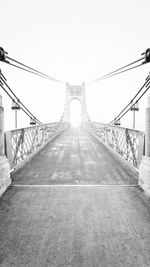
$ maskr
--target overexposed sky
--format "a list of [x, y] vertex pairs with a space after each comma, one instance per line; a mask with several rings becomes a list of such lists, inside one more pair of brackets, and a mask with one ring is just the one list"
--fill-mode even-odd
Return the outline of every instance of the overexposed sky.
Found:
[[[9, 56], [60, 80], [76, 85], [89, 81], [140, 58], [142, 53], [150, 46], [150, 38], [149, 34], [150, 18], [149, 14], [150, 6], [149, 0], [51, 0], [1, 0], [0, 11], [1, 9], [0, 22], [1, 27], [0, 34], [0, 46], [6, 50]], [[36, 117], [44, 123], [58, 121], [63, 111], [65, 98], [65, 85], [49, 81], [22, 71], [0, 62], [0, 67], [7, 79], [7, 82], [17, 95]], [[86, 95], [88, 112], [92, 120], [109, 123], [131, 99], [143, 84], [150, 70], [150, 63], [144, 66], [131, 71], [100, 82], [86, 85]], [[5, 110], [5, 130], [14, 129], [14, 114], [11, 110], [11, 100], [4, 94], [0, 87], [0, 92], [3, 96], [3, 103]], [[136, 117], [136, 125], [137, 129], [144, 130], [145, 114], [145, 110], [148, 92], [139, 104], [140, 110]], [[28, 126], [29, 120], [20, 110], [18, 113], [18, 127]], [[122, 126], [132, 128], [132, 112], [126, 118], [122, 120]]]

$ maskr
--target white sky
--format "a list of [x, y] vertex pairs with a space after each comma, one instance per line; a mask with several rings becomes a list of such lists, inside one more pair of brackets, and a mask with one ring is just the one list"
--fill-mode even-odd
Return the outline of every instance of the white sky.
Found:
[[[63, 0], [0, 0], [0, 23], [1, 27], [0, 34], [0, 46], [6, 50], [9, 56], [58, 79], [77, 85], [90, 80], [94, 79], [115, 69], [125, 65], [141, 57], [141, 53], [145, 51], [150, 45], [150, 38], [149, 34], [150, 20], [149, 12], [150, 8], [150, 0], [144, 0]], [[59, 120], [63, 110], [65, 98], [65, 86], [24, 72], [0, 62], [0, 67], [7, 79], [10, 86], [22, 101], [35, 115], [40, 120], [45, 123]], [[145, 81], [150, 69], [150, 64], [144, 66], [118, 76], [86, 86], [86, 91], [88, 111], [92, 120], [109, 123], [132, 98]], [[14, 114], [11, 110], [11, 100], [4, 94], [0, 87], [0, 92], [3, 96], [3, 103], [5, 110], [5, 130], [14, 129]], [[137, 129], [144, 130], [145, 114], [145, 110], [148, 92], [140, 103], [140, 110], [137, 115], [136, 123]], [[20, 110], [18, 114], [18, 127], [29, 126], [29, 120]], [[122, 126], [132, 127], [132, 114], [130, 113], [122, 122]]]

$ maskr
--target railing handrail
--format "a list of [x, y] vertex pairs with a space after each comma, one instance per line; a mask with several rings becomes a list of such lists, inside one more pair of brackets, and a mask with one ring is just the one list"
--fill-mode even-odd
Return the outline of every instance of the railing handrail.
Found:
[[9, 161], [11, 169], [15, 168], [23, 162], [42, 148], [51, 140], [54, 138], [68, 127], [68, 124], [64, 122], [54, 122], [46, 124], [40, 124], [40, 125], [23, 128], [13, 130], [5, 132], [5, 153]]
[[106, 126], [104, 125], [115, 128], [116, 130], [116, 128], [126, 130], [126, 129], [134, 132], [140, 133], [145, 135], [145, 132], [140, 130], [130, 128], [126, 127], [119, 126], [115, 125], [107, 124], [108, 123], [103, 123], [99, 122], [91, 121], [93, 123], [100, 124]]
[[84, 124], [84, 128], [88, 131], [95, 136], [99, 138], [99, 140], [106, 144], [128, 161], [136, 168], [139, 168], [140, 163], [143, 155], [144, 149], [144, 142], [145, 134], [144, 132], [128, 128], [126, 128], [118, 126], [96, 122], [89, 121]]
[[25, 129], [33, 129], [38, 128], [44, 126], [55, 125], [59, 123], [62, 123], [60, 122], [52, 122], [50, 123], [43, 124], [32, 126], [24, 127], [11, 130], [4, 131], [6, 132], [4, 133], [9, 132], [23, 131], [21, 130]]

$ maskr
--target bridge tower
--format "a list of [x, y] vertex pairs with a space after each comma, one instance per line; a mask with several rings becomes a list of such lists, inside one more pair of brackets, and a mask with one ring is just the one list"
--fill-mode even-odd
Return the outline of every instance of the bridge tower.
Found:
[[81, 124], [85, 122], [90, 120], [89, 116], [87, 112], [86, 106], [85, 91], [85, 86], [84, 82], [83, 84], [79, 86], [69, 85], [67, 82], [66, 87], [66, 97], [64, 111], [61, 118], [61, 121], [70, 123], [70, 105], [72, 101], [72, 100], [76, 99], [79, 100], [79, 101], [81, 105]]

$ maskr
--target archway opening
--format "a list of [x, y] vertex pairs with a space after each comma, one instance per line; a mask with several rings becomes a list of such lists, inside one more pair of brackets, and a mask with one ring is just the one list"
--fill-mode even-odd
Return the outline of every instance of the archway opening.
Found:
[[79, 100], [77, 99], [73, 99], [70, 104], [70, 122], [71, 126], [76, 128], [81, 126], [81, 104]]

